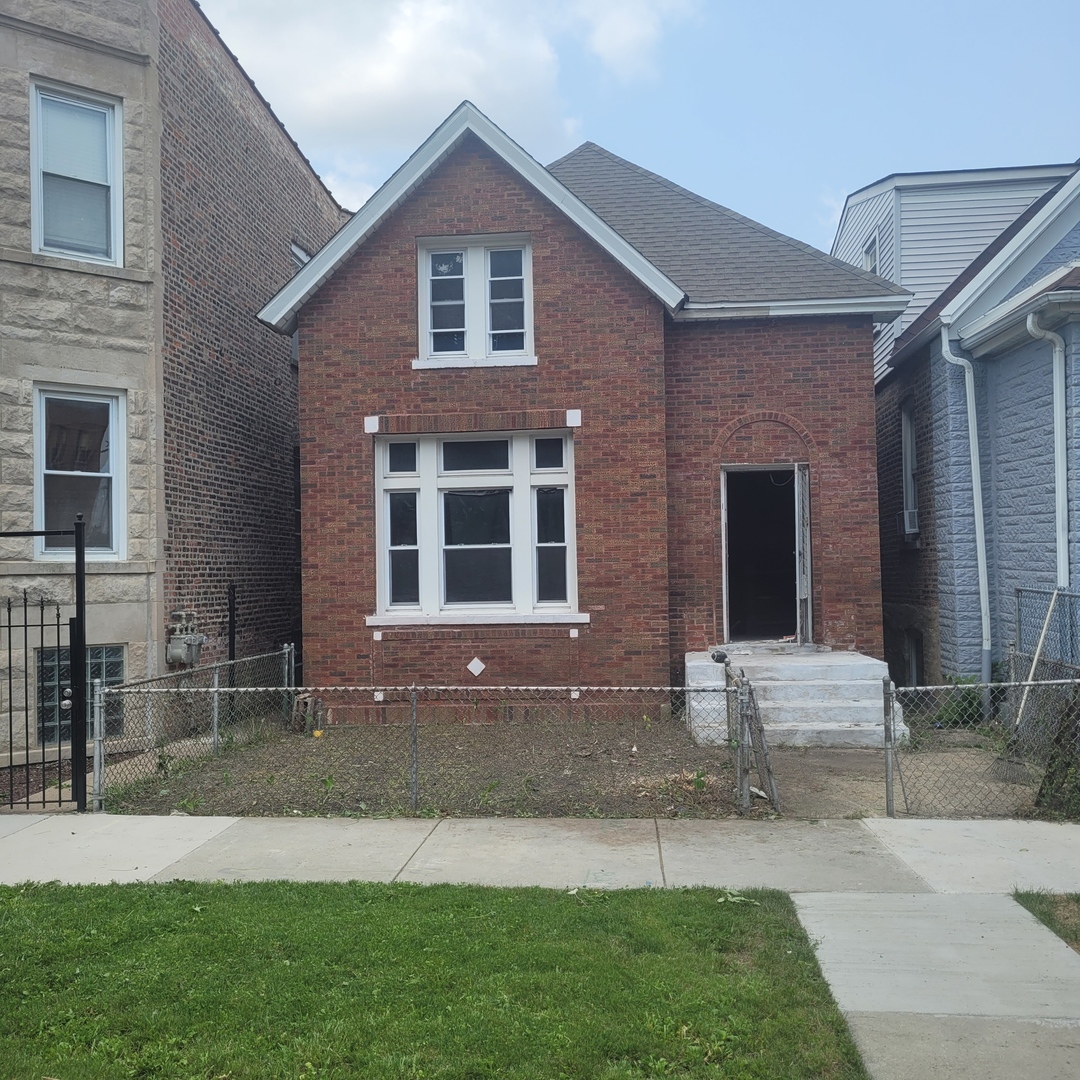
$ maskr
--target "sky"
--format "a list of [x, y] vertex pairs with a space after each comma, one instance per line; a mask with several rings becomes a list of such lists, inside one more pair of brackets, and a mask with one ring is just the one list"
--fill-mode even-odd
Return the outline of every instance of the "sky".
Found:
[[1080, 68], [1074, 51], [1080, 35], [1079, 0], [876, 0], [292, 0], [200, 0], [203, 9], [332, 192], [347, 209], [357, 209], [462, 101], [469, 99], [543, 165], [588, 140], [732, 209], [828, 251], [846, 194], [891, 173], [1067, 162], [1080, 158]]

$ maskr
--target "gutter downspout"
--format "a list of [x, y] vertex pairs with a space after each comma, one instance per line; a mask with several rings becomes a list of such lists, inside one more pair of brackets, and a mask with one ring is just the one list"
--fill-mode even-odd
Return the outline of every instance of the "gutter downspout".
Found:
[[1065, 342], [1061, 336], [1040, 326], [1035, 311], [1027, 315], [1026, 327], [1031, 337], [1051, 341], [1053, 348], [1053, 421], [1054, 431], [1057, 588], [1068, 590], [1070, 577], [1067, 466], [1066, 385]]
[[953, 353], [950, 348], [949, 333], [950, 324], [942, 319], [941, 336], [941, 346], [943, 358], [950, 363], [960, 367], [964, 370], [970, 457], [980, 610], [982, 629], [981, 682], [989, 683], [991, 679], [991, 632], [985, 526], [981, 482], [981, 472], [978, 439], [973, 368], [970, 361]]

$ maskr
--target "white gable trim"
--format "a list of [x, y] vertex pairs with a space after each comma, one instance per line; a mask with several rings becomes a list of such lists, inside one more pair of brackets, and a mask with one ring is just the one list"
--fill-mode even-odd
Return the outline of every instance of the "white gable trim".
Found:
[[1080, 266], [1080, 260], [1073, 260], [1056, 268], [1025, 289], [971, 321], [959, 327], [958, 331], [963, 348], [967, 349], [980, 343], [988, 332], [993, 333], [1000, 329], [1000, 325], [1021, 314], [1021, 310], [1032, 301], [1048, 292], [1053, 284]]
[[[1064, 223], [1066, 233], [1080, 218], [1080, 169], [1078, 169], [1051, 200], [1039, 211], [940, 312], [940, 323], [955, 325], [1008, 269], [1013, 268], [1023, 272], [1023, 268], [1017, 266], [1022, 256], [1038, 238], [1046, 234], [1055, 224]], [[1070, 211], [1074, 212], [1071, 222], [1066, 217]]]
[[281, 333], [291, 332], [298, 310], [459, 143], [466, 133], [471, 131], [632, 274], [672, 312], [680, 309], [686, 298], [684, 292], [477, 109], [467, 100], [433, 133], [312, 260], [258, 313], [259, 319]]

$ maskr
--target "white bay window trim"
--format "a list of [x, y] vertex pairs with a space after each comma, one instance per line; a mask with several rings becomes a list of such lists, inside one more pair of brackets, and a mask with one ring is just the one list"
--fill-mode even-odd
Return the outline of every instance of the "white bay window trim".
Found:
[[[567, 431], [395, 436], [376, 441], [377, 571], [378, 609], [367, 621], [368, 626], [498, 623], [589, 623], [589, 616], [577, 611], [573, 438]], [[459, 599], [471, 591], [488, 592], [487, 598]], [[446, 446], [466, 460], [447, 461]]]
[[[82, 512], [86, 523], [86, 554], [89, 561], [123, 561], [127, 555], [126, 394], [122, 391], [64, 386], [40, 385], [35, 387], [34, 416], [34, 530], [72, 527], [77, 512]], [[73, 538], [37, 538], [34, 557], [44, 560], [71, 561], [74, 545]]]
[[35, 81], [31, 87], [31, 242], [33, 252], [116, 266], [123, 266], [123, 226], [122, 101], [92, 92]]
[[[495, 366], [530, 366], [538, 364], [534, 355], [531, 250], [527, 235], [514, 234], [495, 236], [442, 237], [418, 241], [418, 356], [412, 363], [413, 369]], [[520, 287], [518, 271], [498, 266], [499, 261], [515, 263], [514, 255], [520, 252]], [[456, 347], [451, 339], [452, 333], [459, 333], [463, 339]]]

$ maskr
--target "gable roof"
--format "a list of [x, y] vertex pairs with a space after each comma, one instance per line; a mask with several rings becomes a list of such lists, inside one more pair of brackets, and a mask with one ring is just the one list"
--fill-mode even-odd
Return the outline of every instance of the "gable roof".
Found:
[[767, 304], [780, 301], [805, 302], [868, 300], [882, 307], [885, 300], [903, 307], [910, 296], [906, 290], [726, 208], [590, 143], [586, 143], [550, 166], [548, 170], [671, 277], [688, 293], [687, 309]]
[[468, 101], [462, 103], [361, 208], [339, 232], [260, 312], [258, 318], [280, 332], [291, 331], [297, 311], [379, 226], [459, 144], [468, 132], [476, 136], [619, 262], [673, 312], [686, 300], [682, 290]]
[[761, 317], [786, 315], [864, 313], [888, 322], [901, 312], [911, 296], [906, 290], [746, 218], [616, 156], [589, 142], [545, 169], [470, 103], [464, 101], [316, 256], [262, 309], [259, 319], [281, 332], [292, 331], [297, 311], [470, 132], [478, 138], [613, 257], [680, 318]]
[[1055, 221], [1059, 220], [1068, 207], [1080, 194], [1080, 170], [1074, 166], [1074, 171], [1034, 202], [993, 240], [939, 295], [895, 341], [889, 365], [894, 368], [937, 334], [943, 319], [950, 324], [1012, 264], [1019, 252], [1025, 249]]

